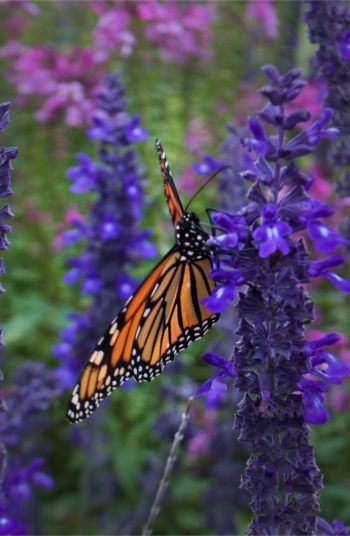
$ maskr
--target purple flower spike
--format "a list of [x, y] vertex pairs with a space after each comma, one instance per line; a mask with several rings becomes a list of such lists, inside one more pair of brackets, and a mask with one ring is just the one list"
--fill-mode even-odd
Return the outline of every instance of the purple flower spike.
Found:
[[350, 29], [347, 29], [341, 34], [339, 44], [339, 48], [343, 59], [349, 62], [350, 58]]
[[143, 185], [137, 153], [133, 149], [132, 144], [144, 140], [148, 135], [139, 116], [131, 116], [127, 110], [127, 103], [119, 75], [115, 73], [106, 77], [99, 96], [97, 108], [92, 118], [92, 127], [88, 132], [88, 137], [98, 144], [98, 159], [94, 160], [87, 154], [78, 154], [78, 165], [70, 168], [67, 174], [71, 182], [71, 190], [77, 194], [93, 193], [94, 197], [87, 223], [77, 221], [73, 222], [73, 229], [64, 232], [65, 244], [72, 244], [81, 238], [85, 237], [85, 251], [78, 257], [68, 259], [69, 270], [64, 277], [65, 284], [80, 284], [82, 295], [89, 295], [91, 302], [91, 308], [78, 318], [70, 315], [71, 322], [67, 328], [61, 331], [61, 344], [55, 345], [54, 353], [62, 362], [58, 375], [62, 388], [71, 387], [72, 378], [76, 378], [87, 358], [93, 350], [105, 327], [115, 315], [116, 310], [127, 300], [135, 289], [136, 282], [129, 274], [131, 268], [141, 260], [155, 257], [155, 246], [149, 241], [150, 233], [146, 230], [140, 231], [140, 223], [143, 216]]
[[[350, 283], [328, 270], [344, 262], [343, 255], [335, 254], [326, 259], [311, 262], [304, 242], [297, 233], [306, 229], [316, 248], [327, 254], [349, 242], [329, 228], [323, 220], [334, 212], [333, 208], [311, 197], [312, 178], [298, 167], [296, 157], [311, 154], [321, 138], [334, 139], [338, 130], [329, 125], [334, 119], [333, 111], [327, 108], [310, 127], [293, 136], [292, 129], [310, 118], [307, 110], [297, 110], [287, 114], [287, 104], [297, 98], [305, 84], [296, 68], [281, 75], [273, 66], [266, 69], [270, 84], [260, 91], [270, 101], [259, 113], [260, 119], [250, 117], [248, 123], [251, 137], [242, 136], [244, 149], [255, 150], [257, 160], [249, 162], [239, 173], [243, 178], [252, 182], [245, 204], [235, 208], [213, 213], [211, 218], [219, 229], [218, 235], [209, 242], [221, 266], [212, 271], [214, 281], [224, 283], [215, 288], [206, 305], [215, 312], [222, 311], [234, 300], [237, 310], [236, 340], [233, 357], [236, 376], [232, 380], [242, 395], [235, 418], [235, 427], [241, 440], [251, 445], [251, 454], [240, 488], [251, 494], [252, 519], [247, 534], [314, 534], [316, 530], [316, 513], [319, 509], [318, 499], [322, 478], [314, 459], [308, 423], [321, 424], [331, 416], [325, 406], [326, 393], [331, 383], [340, 383], [350, 369], [322, 347], [337, 342], [338, 335], [330, 334], [316, 341], [305, 342], [305, 327], [314, 320], [314, 307], [305, 288], [311, 277], [326, 276], [342, 291], [350, 291]], [[203, 385], [200, 390], [217, 399], [224, 391], [222, 371]], [[222, 362], [215, 356], [209, 356], [206, 360], [217, 366]], [[287, 483], [285, 490], [281, 492], [280, 481]], [[330, 2], [311, 2], [331, 6]], [[269, 124], [266, 131], [262, 122]], [[242, 284], [238, 295], [236, 288]]]

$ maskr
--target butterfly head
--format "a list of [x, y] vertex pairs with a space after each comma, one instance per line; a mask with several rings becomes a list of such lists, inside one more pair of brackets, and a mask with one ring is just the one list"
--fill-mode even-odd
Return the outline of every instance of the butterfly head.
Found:
[[188, 252], [193, 250], [193, 254], [199, 253], [199, 255], [208, 250], [206, 243], [209, 237], [208, 233], [206, 233], [200, 224], [199, 220], [194, 213], [186, 212], [184, 214], [175, 227], [176, 241], [177, 245]]

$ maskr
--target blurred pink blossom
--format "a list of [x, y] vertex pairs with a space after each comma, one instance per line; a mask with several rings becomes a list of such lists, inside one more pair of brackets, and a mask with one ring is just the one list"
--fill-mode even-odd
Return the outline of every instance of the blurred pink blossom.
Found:
[[186, 148], [196, 157], [201, 158], [205, 150], [205, 145], [213, 142], [213, 135], [208, 127], [200, 117], [193, 117], [190, 121], [184, 136]]
[[47, 225], [52, 222], [52, 218], [51, 213], [40, 210], [37, 206], [37, 202], [36, 198], [32, 197], [27, 197], [24, 202], [26, 214], [28, 220], [36, 222], [42, 225]]
[[210, 56], [210, 52], [209, 47], [212, 37], [211, 25], [215, 19], [216, 15], [215, 5], [212, 1], [205, 4], [190, 2], [185, 3], [166, 1], [161, 3], [157, 0], [140, 0], [136, 6], [136, 10], [138, 17], [146, 22], [146, 35], [150, 41], [158, 45], [161, 58], [165, 61], [175, 61], [183, 63], [191, 57], [204, 58]]
[[131, 15], [129, 11], [125, 9], [115, 8], [114, 10], [110, 10], [102, 14], [93, 32], [96, 48], [95, 57], [97, 61], [105, 61], [113, 51], [118, 50], [122, 57], [126, 57], [131, 54], [136, 44], [136, 38], [133, 33], [129, 30], [129, 26]]
[[196, 458], [209, 454], [210, 440], [214, 432], [214, 428], [216, 420], [216, 412], [212, 410], [205, 410], [201, 420], [202, 424], [202, 428], [192, 437], [187, 446], [187, 452], [190, 458]]
[[328, 395], [328, 399], [331, 407], [334, 412], [341, 412], [347, 409], [348, 403], [347, 405], [348, 401], [349, 398], [347, 392], [340, 387], [333, 387], [329, 393]]
[[250, 0], [246, 8], [246, 16], [256, 20], [263, 29], [268, 37], [272, 39], [277, 37], [278, 33], [278, 28], [279, 22], [277, 14], [273, 4], [272, 0]]
[[310, 190], [311, 195], [320, 201], [324, 201], [332, 195], [333, 188], [331, 182], [325, 178], [325, 171], [322, 167], [319, 162], [313, 161], [310, 166], [311, 173], [315, 175], [315, 179]]
[[179, 189], [188, 195], [191, 195], [197, 190], [198, 186], [198, 182], [197, 177], [194, 171], [189, 167], [181, 174], [177, 181], [179, 185]]
[[5, 57], [12, 60], [12, 68], [9, 73], [9, 77], [16, 87], [19, 94], [30, 96], [42, 96], [47, 97], [42, 106], [36, 113], [37, 120], [48, 121], [56, 119], [59, 111], [64, 110], [66, 123], [71, 126], [81, 124], [87, 121], [92, 111], [94, 98], [98, 90], [99, 83], [103, 76], [104, 72], [103, 66], [97, 63], [94, 57], [94, 50], [89, 48], [73, 48], [64, 54], [50, 47], [26, 47], [17, 42], [11, 42], [0, 49], [0, 57]]

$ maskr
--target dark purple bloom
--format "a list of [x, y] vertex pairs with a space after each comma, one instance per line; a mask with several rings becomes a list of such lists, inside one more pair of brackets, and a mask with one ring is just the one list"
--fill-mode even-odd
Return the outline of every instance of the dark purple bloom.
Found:
[[333, 111], [332, 125], [340, 131], [337, 141], [328, 151], [328, 156], [333, 165], [339, 169], [350, 164], [350, 150], [349, 140], [350, 118], [349, 102], [350, 96], [350, 73], [349, 68], [350, 50], [349, 46], [350, 38], [350, 4], [346, 1], [320, 1], [308, 0], [305, 19], [308, 26], [310, 41], [318, 45], [318, 49], [315, 56], [315, 65], [319, 75], [321, 75], [326, 85], [325, 98], [325, 104], [332, 107]]
[[[238, 311], [237, 342], [234, 349], [235, 385], [242, 394], [235, 420], [235, 427], [241, 440], [251, 444], [252, 452], [240, 487], [251, 494], [254, 517], [247, 534], [311, 534], [315, 532], [319, 490], [322, 486], [322, 479], [314, 458], [307, 423], [320, 424], [330, 417], [324, 404], [329, 383], [341, 383], [350, 368], [322, 347], [337, 341], [337, 335], [330, 334], [319, 341], [305, 342], [306, 327], [314, 318], [314, 307], [304, 287], [311, 277], [323, 276], [338, 280], [338, 288], [346, 289], [345, 281], [328, 269], [343, 263], [343, 256], [337, 255], [311, 263], [303, 241], [292, 235], [306, 228], [316, 247], [327, 253], [348, 242], [322, 222], [333, 213], [332, 207], [309, 197], [310, 177], [299, 169], [296, 157], [311, 153], [321, 138], [334, 139], [337, 132], [330, 124], [333, 112], [327, 108], [307, 130], [293, 136], [292, 129], [308, 118], [308, 113], [303, 111], [286, 116], [285, 106], [299, 95], [306, 83], [300, 79], [300, 70], [292, 69], [282, 76], [274, 66], [266, 66], [264, 70], [272, 82], [260, 91], [271, 103], [258, 114], [275, 132], [269, 136], [259, 119], [249, 118], [248, 125], [254, 138], [244, 139], [243, 144], [256, 158], [241, 175], [253, 184], [247, 193], [248, 201], [235, 212], [214, 212], [211, 218], [221, 233], [209, 241], [220, 261], [220, 268], [213, 271], [213, 277], [219, 284], [206, 304], [208, 308], [217, 311], [225, 310], [231, 300], [236, 302]], [[222, 381], [225, 371], [221, 371], [201, 386], [200, 390], [212, 403], [222, 396], [228, 385]], [[220, 366], [221, 361], [210, 360]]]

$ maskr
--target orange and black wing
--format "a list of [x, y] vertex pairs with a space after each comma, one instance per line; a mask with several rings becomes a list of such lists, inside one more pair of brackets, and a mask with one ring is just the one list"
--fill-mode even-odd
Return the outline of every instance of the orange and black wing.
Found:
[[177, 191], [175, 185], [166, 156], [164, 149], [159, 139], [156, 139], [156, 146], [159, 158], [160, 166], [163, 179], [164, 192], [168, 206], [172, 221], [174, 228], [185, 213], [180, 199]]
[[112, 322], [91, 356], [81, 375], [79, 382], [75, 387], [69, 404], [67, 416], [70, 423], [80, 421], [89, 416], [99, 405], [101, 401], [128, 378], [133, 377], [137, 382], [150, 381], [161, 372], [166, 364], [195, 340], [201, 338], [220, 316], [213, 314], [201, 303], [202, 299], [210, 295], [215, 284], [209, 277], [212, 266], [210, 258], [205, 258], [191, 262], [181, 262], [179, 252], [175, 246], [159, 263], [141, 285]]

